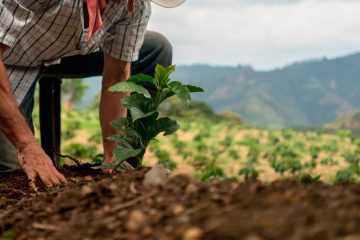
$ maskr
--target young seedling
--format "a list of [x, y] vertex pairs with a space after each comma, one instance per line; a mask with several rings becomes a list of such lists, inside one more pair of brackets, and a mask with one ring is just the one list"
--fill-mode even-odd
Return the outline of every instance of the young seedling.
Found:
[[[104, 167], [117, 169], [127, 158], [135, 158], [139, 166], [142, 162], [142, 160], [150, 141], [154, 140], [157, 135], [163, 132], [165, 136], [177, 131], [180, 126], [176, 121], [167, 117], [159, 117], [158, 109], [161, 103], [170, 97], [176, 95], [186, 107], [191, 105], [191, 93], [196, 92], [203, 92], [202, 88], [190, 85], [185, 85], [178, 81], [174, 81], [169, 77], [175, 70], [175, 66], [164, 67], [160, 65], [156, 65], [154, 77], [143, 74], [139, 74], [132, 76], [126, 81], [118, 83], [113, 86], [108, 90], [111, 92], [118, 92], [122, 93], [127, 92], [133, 93], [129, 96], [125, 97], [120, 101], [128, 110], [128, 114], [126, 118], [120, 118], [113, 121], [112, 126], [117, 130], [117, 134], [108, 138], [108, 140], [115, 141], [117, 145], [113, 153], [116, 160], [113, 164], [102, 165]], [[140, 84], [145, 84], [155, 91], [151, 95], [148, 90]]]
[[256, 180], [259, 178], [259, 172], [251, 165], [247, 165], [239, 171], [238, 175], [243, 176], [244, 176], [245, 181]]

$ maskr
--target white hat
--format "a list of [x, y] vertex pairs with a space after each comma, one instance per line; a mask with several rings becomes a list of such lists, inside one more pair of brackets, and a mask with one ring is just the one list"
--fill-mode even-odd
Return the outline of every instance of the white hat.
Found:
[[180, 5], [186, 1], [184, 0], [152, 0], [152, 2], [154, 2], [156, 4], [166, 8], [171, 8], [176, 7]]

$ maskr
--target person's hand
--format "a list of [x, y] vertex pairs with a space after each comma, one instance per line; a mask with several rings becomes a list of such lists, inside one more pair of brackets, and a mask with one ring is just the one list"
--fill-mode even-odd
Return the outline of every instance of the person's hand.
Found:
[[35, 187], [35, 180], [37, 176], [39, 177], [44, 184], [48, 187], [61, 184], [67, 182], [64, 176], [56, 170], [51, 160], [45, 153], [39, 145], [35, 141], [25, 146], [18, 150], [17, 155], [17, 159], [20, 166], [22, 170], [26, 173], [31, 185]]

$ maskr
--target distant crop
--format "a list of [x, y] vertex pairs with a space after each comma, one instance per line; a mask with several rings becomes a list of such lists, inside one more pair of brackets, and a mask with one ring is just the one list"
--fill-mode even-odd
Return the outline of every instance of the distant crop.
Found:
[[224, 172], [220, 167], [216, 166], [212, 166], [203, 170], [200, 176], [200, 178], [202, 181], [206, 181], [211, 179], [214, 178], [222, 178], [226, 177], [225, 173]]
[[331, 157], [325, 157], [327, 158], [322, 158], [324, 159], [320, 160], [320, 164], [325, 165], [330, 165], [328, 166], [336, 165], [339, 163]]
[[333, 183], [334, 182], [335, 184], [344, 183], [348, 183], [355, 182], [354, 172], [349, 169], [343, 169], [345, 170], [340, 170], [336, 172]]
[[[235, 124], [219, 118], [214, 119], [198, 112], [203, 113], [204, 105], [198, 110], [196, 105], [192, 103], [192, 108], [185, 108], [179, 98], [173, 97], [160, 106], [161, 114], [157, 119], [165, 118], [171, 116], [181, 123], [182, 128], [170, 137], [156, 136], [157, 141], [150, 141], [147, 149], [149, 153], [143, 161], [144, 165], [151, 165], [157, 162], [163, 164], [169, 169], [181, 168], [204, 180], [215, 178], [236, 178], [240, 180], [258, 179], [264, 181], [272, 181], [277, 179], [292, 177], [300, 180], [304, 175], [304, 182], [315, 181], [321, 174], [321, 181], [334, 183], [351, 182], [358, 182], [360, 178], [360, 138], [346, 131], [341, 130], [334, 133], [319, 131], [303, 131], [287, 129], [275, 130], [256, 128], [244, 125]], [[97, 112], [76, 109], [72, 111], [63, 112], [62, 139], [62, 153], [94, 163], [98, 163], [102, 160], [101, 149], [101, 134]], [[125, 119], [113, 121], [114, 125], [123, 121], [130, 126], [136, 126], [149, 120], [157, 114], [143, 111], [144, 115], [149, 113], [149, 115], [135, 120], [129, 117]], [[124, 135], [120, 134], [127, 131], [124, 126], [116, 125], [120, 130], [113, 139]], [[157, 94], [155, 90], [146, 102], [154, 103]], [[133, 116], [137, 115], [134, 101], [129, 112]], [[181, 110], [181, 114], [171, 114], [161, 109], [166, 107], [176, 113]], [[131, 145], [132, 147], [127, 153], [141, 148], [141, 145]], [[123, 143], [119, 142], [117, 146], [123, 149]], [[135, 91], [130, 97], [140, 95]], [[125, 154], [127, 151], [118, 151], [117, 153]], [[136, 157], [141, 160], [141, 154]], [[176, 108], [171, 107], [175, 102]], [[144, 144], [146, 146], [145, 140], [141, 140]], [[129, 132], [126, 136], [131, 137]], [[139, 135], [143, 138], [141, 131]], [[142, 99], [147, 98], [141, 95]]]
[[155, 155], [158, 159], [158, 163], [163, 164], [167, 169], [172, 170], [176, 169], [177, 165], [173, 160], [172, 162], [170, 155], [167, 151], [158, 149], [155, 151]]
[[246, 166], [239, 171], [238, 175], [243, 176], [246, 181], [251, 180], [257, 180], [259, 176], [259, 172], [251, 165], [248, 165]]

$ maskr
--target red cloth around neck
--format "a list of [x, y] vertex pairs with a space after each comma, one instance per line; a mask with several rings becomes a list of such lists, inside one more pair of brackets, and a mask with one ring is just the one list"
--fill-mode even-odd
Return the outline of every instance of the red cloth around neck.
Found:
[[[85, 41], [88, 42], [94, 32], [101, 28], [102, 24], [103, 24], [101, 16], [101, 11], [105, 9], [107, 2], [106, 0], [84, 0], [84, 3], [86, 3], [88, 15], [88, 32]], [[134, 9], [134, 1], [136, 0], [128, 0], [128, 14], [132, 13]], [[127, 0], [122, 0], [125, 1]]]

